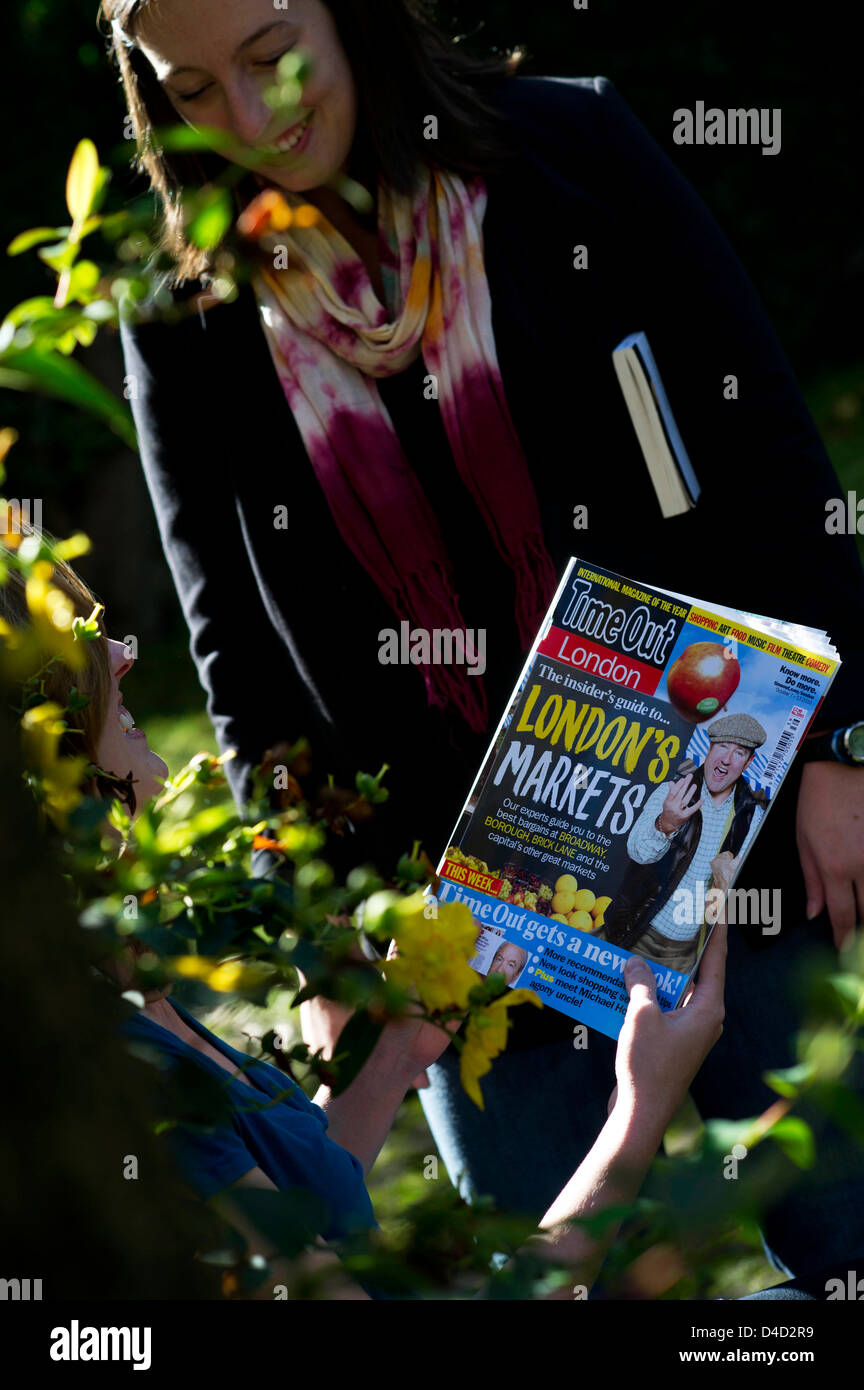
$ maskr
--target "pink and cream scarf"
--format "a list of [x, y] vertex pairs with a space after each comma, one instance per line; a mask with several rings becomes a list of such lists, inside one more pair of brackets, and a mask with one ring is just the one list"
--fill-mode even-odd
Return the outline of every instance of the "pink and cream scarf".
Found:
[[[298, 194], [282, 193], [274, 215], [260, 216], [260, 206], [275, 207], [272, 189], [259, 196], [241, 219], [241, 228], [254, 235], [263, 254], [253, 282], [271, 355], [312, 465], [342, 537], [398, 617], [421, 629], [466, 630], [438, 522], [407, 460], [375, 381], [403, 370], [420, 356], [437, 382], [442, 419], [458, 471], [516, 582], [516, 620], [523, 649], [530, 646], [556, 585], [556, 572], [544, 544], [539, 508], [525, 458], [510, 417], [496, 355], [481, 232], [487, 192], [481, 179], [466, 181], [450, 173], [428, 170], [413, 198], [379, 188], [379, 253], [388, 309], [380, 304], [363, 261], [339, 232]], [[477, 733], [487, 729], [487, 710], [481, 678], [468, 676], [465, 667], [426, 665], [423, 670], [430, 705], [453, 705]]]

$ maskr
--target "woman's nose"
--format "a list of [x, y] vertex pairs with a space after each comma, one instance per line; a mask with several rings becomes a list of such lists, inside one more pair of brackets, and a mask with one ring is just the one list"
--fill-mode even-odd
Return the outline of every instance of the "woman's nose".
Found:
[[118, 681], [131, 669], [134, 663], [134, 656], [130, 648], [123, 643], [108, 638], [108, 644], [113, 674]]
[[229, 128], [239, 142], [251, 146], [263, 143], [263, 138], [274, 120], [274, 112], [263, 98], [264, 86], [273, 83], [268, 74], [267, 83], [247, 74], [226, 87], [225, 92]]

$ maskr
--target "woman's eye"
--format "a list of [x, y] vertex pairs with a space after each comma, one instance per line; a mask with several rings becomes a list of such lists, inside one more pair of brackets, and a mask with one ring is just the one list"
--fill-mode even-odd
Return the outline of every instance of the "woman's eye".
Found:
[[184, 102], [194, 101], [208, 90], [209, 84], [208, 84], [191, 93], [177, 94], [177, 100]]
[[268, 59], [259, 60], [257, 65], [265, 67], [273, 67], [277, 65], [285, 55], [287, 53], [291, 51], [292, 45], [282, 51], [273, 57]]

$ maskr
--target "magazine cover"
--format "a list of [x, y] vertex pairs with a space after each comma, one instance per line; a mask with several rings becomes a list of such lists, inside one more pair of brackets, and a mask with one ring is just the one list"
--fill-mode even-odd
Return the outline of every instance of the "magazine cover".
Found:
[[652, 588], [572, 558], [439, 867], [439, 900], [468, 903], [478, 927], [474, 969], [535, 990], [546, 1004], [616, 1038], [628, 1003], [622, 972], [629, 955], [640, 954], [651, 964], [662, 1009], [680, 1004], [724, 898], [731, 888], [841, 662], [825, 633]]

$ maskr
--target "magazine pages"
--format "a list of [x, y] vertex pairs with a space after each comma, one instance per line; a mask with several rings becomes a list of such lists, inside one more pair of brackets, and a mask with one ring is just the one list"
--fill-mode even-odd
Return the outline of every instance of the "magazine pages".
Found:
[[472, 965], [480, 974], [501, 973], [508, 985], [532, 987], [546, 1004], [615, 1038], [628, 1005], [622, 975], [627, 958], [638, 953], [651, 963], [661, 1007], [668, 1010], [681, 1002], [722, 904], [768, 814], [794, 757], [840, 665], [826, 633], [665, 591], [571, 559], [439, 867], [439, 900], [468, 903], [479, 930]]

